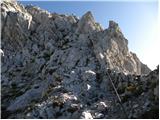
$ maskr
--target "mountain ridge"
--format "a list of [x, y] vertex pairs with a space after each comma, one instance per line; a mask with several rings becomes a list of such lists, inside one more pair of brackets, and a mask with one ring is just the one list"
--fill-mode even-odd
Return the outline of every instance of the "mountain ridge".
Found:
[[[159, 88], [158, 81], [159, 68], [153, 71], [143, 64], [136, 55], [128, 50], [128, 41], [124, 36], [117, 23], [113, 21], [109, 21], [109, 26], [107, 29], [103, 29], [95, 20], [90, 10], [79, 19], [75, 16], [71, 15], [60, 15], [56, 13], [50, 13], [37, 7], [29, 5], [24, 7], [23, 5], [16, 2], [2, 1], [1, 7], [2, 41], [1, 39], [2, 48], [4, 55], [2, 58], [2, 114], [2, 118], [84, 118], [126, 118], [126, 117], [122, 111], [116, 111], [121, 109], [115, 95], [109, 79], [110, 76], [114, 83], [126, 109], [128, 109], [127, 118], [141, 118], [145, 114], [147, 114], [147, 110], [156, 112], [157, 116], [157, 101], [159, 97], [157, 92]], [[135, 112], [132, 112], [132, 106], [136, 106]], [[133, 101], [133, 105], [129, 102], [129, 101]], [[146, 104], [150, 105], [148, 109]], [[105, 74], [109, 72], [109, 76]], [[153, 113], [150, 117], [154, 117]], [[136, 101], [142, 101], [139, 103]]]
[[[108, 36], [111, 38], [108, 38], [109, 39], [115, 39], [113, 43], [111, 41], [110, 45], [109, 43], [103, 43], [105, 44], [109, 44], [109, 46], [113, 46], [112, 44], [116, 45], [119, 48], [115, 48], [117, 52], [124, 47], [125, 47], [126, 52], [128, 52], [129, 53], [125, 53], [126, 55], [132, 57], [130, 59], [126, 60], [131, 62], [129, 63], [122, 60], [121, 62], [125, 62], [121, 65], [119, 64], [118, 66], [113, 64], [114, 60], [113, 62], [110, 58], [106, 58], [111, 60], [107, 60], [112, 62], [109, 63], [110, 68], [116, 69], [120, 69], [120, 67], [122, 67], [124, 68], [128, 66], [123, 66], [125, 63], [129, 65], [129, 67], [133, 70], [126, 70], [129, 68], [127, 68], [124, 70], [119, 70], [121, 71], [125, 71], [128, 73], [143, 74], [143, 72], [140, 66], [147, 69], [143, 71], [145, 71], [144, 74], [150, 71], [152, 71], [146, 66], [147, 67], [143, 67], [144, 65], [138, 62], [140, 62], [140, 61], [135, 54], [133, 58], [133, 54], [129, 52], [128, 47], [128, 40], [125, 38], [124, 37], [118, 25], [118, 24], [113, 21], [111, 21], [110, 20], [108, 29], [103, 30], [101, 26], [95, 22], [94, 18], [91, 12], [89, 10], [85, 15], [83, 15], [79, 21], [77, 18], [77, 27], [75, 31], [79, 33], [80, 34], [84, 34], [89, 33], [90, 35], [93, 31], [96, 32], [102, 31], [102, 34], [106, 31], [110, 32], [108, 33], [110, 34], [106, 33], [104, 36], [104, 37]], [[32, 6], [26, 6], [26, 7], [22, 9], [22, 11], [28, 11], [23, 15], [27, 15], [24, 17], [29, 17], [27, 18], [26, 18], [28, 22], [28, 26], [27, 29], [29, 29], [31, 25], [30, 33], [31, 31], [32, 33], [32, 29], [36, 29], [31, 27], [36, 27], [36, 24], [39, 23], [43, 23], [43, 24], [53, 18], [53, 17], [57, 15], [53, 13], [52, 14], [44, 10], [42, 10], [39, 8]], [[68, 27], [72, 27], [71, 26], [69, 22], [67, 23], [67, 20], [68, 19], [72, 20], [73, 23], [71, 24], [76, 24], [75, 22], [76, 22], [73, 16], [66, 16], [67, 17], [55, 18], [55, 23], [61, 26], [57, 26], [59, 27], [58, 29], [63, 31], [63, 29], [65, 30], [67, 31], [72, 28], [66, 28], [64, 29], [62, 25], [60, 25], [60, 21]], [[123, 56], [123, 58], [124, 59], [127, 59], [127, 57]], [[100, 38], [103, 39], [107, 39], [105, 38]], [[103, 42], [106, 42], [106, 40], [105, 41], [103, 40]], [[57, 21], [59, 22], [56, 23], [56, 20]], [[23, 9], [25, 9], [27, 10], [23, 10]], [[61, 16], [65, 16], [65, 15], [63, 15]], [[62, 19], [66, 19], [66, 20], [64, 20]], [[66, 21], [66, 22], [64, 22], [62, 21]], [[66, 31], [65, 35], [67, 33]], [[103, 49], [108, 49], [106, 48], [105, 48]], [[110, 51], [109, 48], [108, 51]], [[119, 46], [124, 46], [122, 47]], [[133, 66], [138, 66], [136, 67]], [[68, 26], [66, 25], [68, 24]], [[104, 50], [103, 52], [105, 52]], [[110, 54], [112, 54], [111, 52]], [[121, 55], [120, 57], [122, 57]], [[108, 41], [110, 40], [107, 40]], [[122, 54], [123, 55], [123, 52]]]

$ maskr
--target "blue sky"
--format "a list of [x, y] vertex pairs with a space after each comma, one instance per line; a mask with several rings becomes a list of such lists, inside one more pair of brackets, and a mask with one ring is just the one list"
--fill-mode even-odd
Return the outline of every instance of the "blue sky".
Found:
[[152, 69], [156, 68], [156, 65], [160, 64], [159, 63], [159, 57], [157, 57], [159, 49], [158, 42], [158, 26], [157, 28], [158, 22], [158, 1], [154, 0], [138, 1], [131, 2], [123, 0], [123, 1], [112, 2], [110, 1], [98, 1], [86, 1], [85, 2], [79, 1], [26, 1], [21, 1], [22, 4], [30, 4], [38, 6], [43, 9], [47, 10], [50, 12], [54, 12], [62, 14], [75, 14], [75, 15], [80, 17], [88, 11], [91, 11], [96, 21], [100, 23], [103, 27], [103, 28], [107, 28], [108, 26], [108, 20], [112, 20], [116, 21], [119, 25], [125, 37], [128, 39], [129, 43], [129, 47], [130, 51], [135, 52], [142, 62], [146, 64]]

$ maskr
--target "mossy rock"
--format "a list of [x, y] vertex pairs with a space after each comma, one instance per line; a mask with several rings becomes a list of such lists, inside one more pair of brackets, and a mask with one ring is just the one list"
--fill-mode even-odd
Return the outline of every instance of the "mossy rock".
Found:
[[136, 86], [135, 85], [131, 85], [127, 87], [126, 86], [126, 90], [132, 92], [136, 91]]
[[117, 33], [121, 32], [120, 28], [117, 26], [116, 29], [116, 33]]

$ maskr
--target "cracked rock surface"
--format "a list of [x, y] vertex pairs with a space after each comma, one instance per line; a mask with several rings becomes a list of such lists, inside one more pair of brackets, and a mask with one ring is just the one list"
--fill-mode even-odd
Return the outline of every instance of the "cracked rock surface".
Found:
[[[54, 13], [50, 13], [37, 7], [29, 5], [25, 6], [15, 1], [6, 0], [1, 3], [1, 23], [2, 27], [1, 50], [1, 54], [4, 53], [1, 57], [1, 104], [2, 114], [1, 118], [31, 118], [49, 118], [56, 119], [54, 118], [65, 119], [63, 118], [78, 119], [94, 119], [131, 118], [158, 118], [159, 110], [158, 106], [159, 102], [159, 66], [156, 70], [152, 71], [144, 64], [139, 59], [136, 55], [128, 50], [128, 41], [124, 36], [117, 22], [109, 21], [109, 26], [107, 29], [103, 29], [100, 24], [95, 22], [93, 15], [90, 11], [83, 15], [80, 19], [73, 15], [66, 15]], [[120, 104], [110, 81], [111, 78], [117, 90], [122, 101]]]

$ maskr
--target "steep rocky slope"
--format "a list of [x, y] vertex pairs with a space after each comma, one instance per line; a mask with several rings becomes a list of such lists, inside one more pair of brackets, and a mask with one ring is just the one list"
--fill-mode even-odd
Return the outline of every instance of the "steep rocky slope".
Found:
[[[55, 13], [50, 13], [37, 7], [31, 6], [27, 6], [25, 7], [17, 2], [8, 0], [1, 3], [1, 12], [2, 36], [1, 43], [4, 54], [2, 58], [1, 75], [2, 93], [2, 118], [127, 118], [142, 118], [146, 117], [147, 112], [151, 113], [150, 118], [157, 118], [158, 114], [158, 95], [159, 69], [151, 72], [149, 68], [140, 61], [136, 55], [128, 50], [128, 40], [123, 35], [117, 23], [110, 21], [108, 28], [104, 30], [99, 23], [96, 23], [91, 12], [88, 12], [79, 19], [75, 16], [71, 15], [62, 15]], [[122, 100], [122, 104], [119, 104], [109, 79], [111, 77]], [[122, 106], [126, 109], [122, 111]]]

